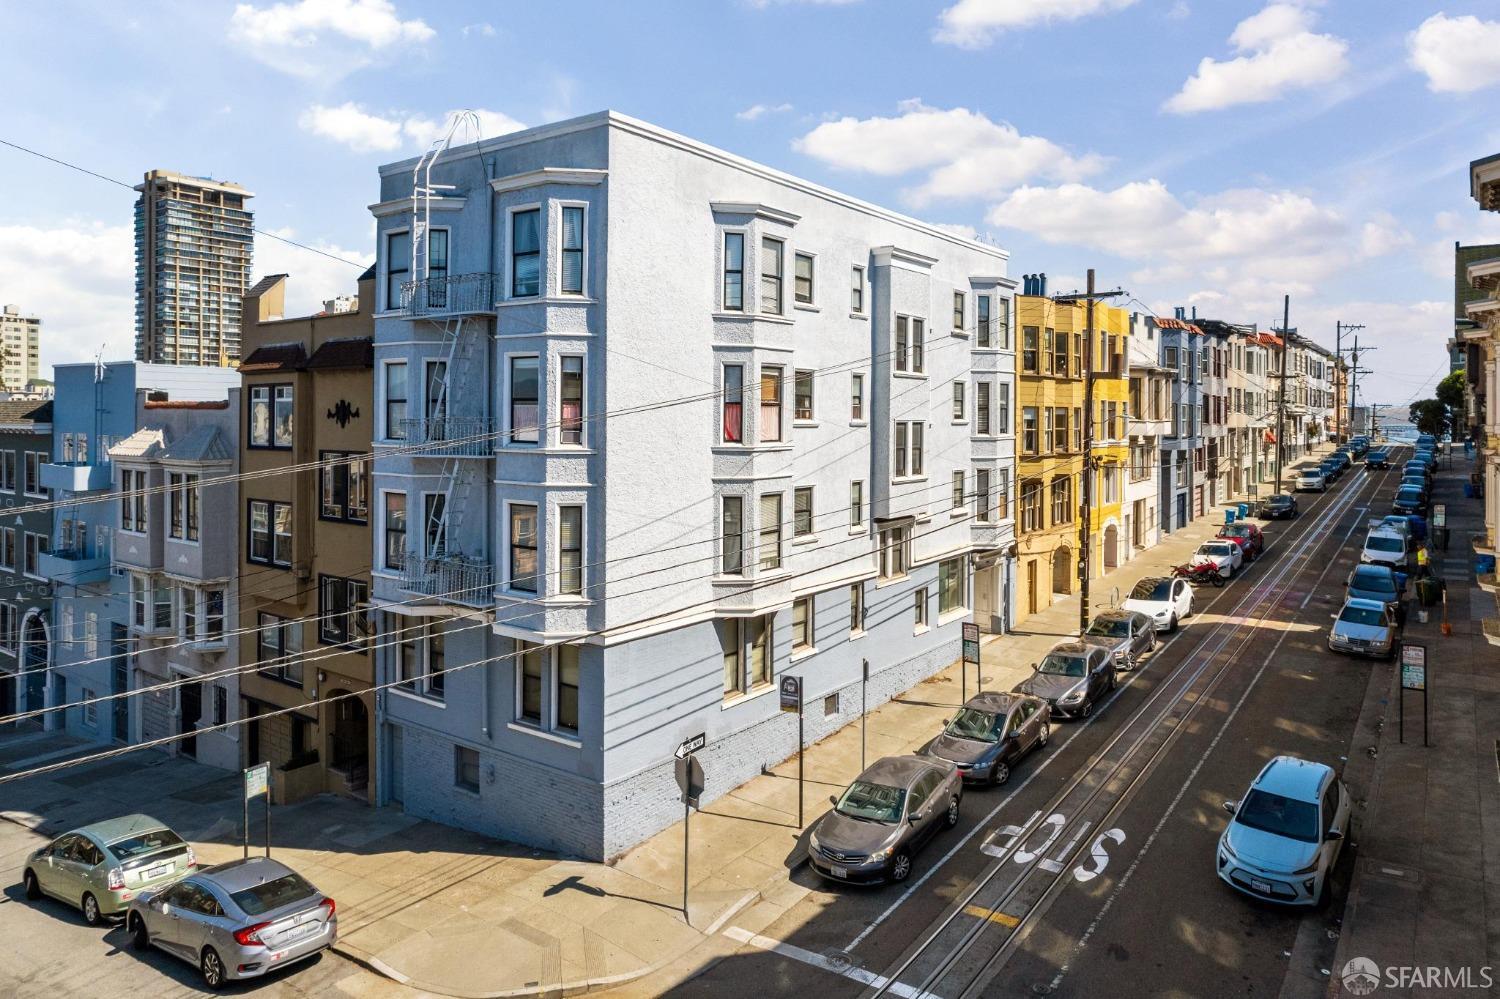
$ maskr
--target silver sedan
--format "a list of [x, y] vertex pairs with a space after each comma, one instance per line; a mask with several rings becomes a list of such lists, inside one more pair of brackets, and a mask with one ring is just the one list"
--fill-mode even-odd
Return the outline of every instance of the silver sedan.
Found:
[[262, 857], [234, 861], [208, 868], [156, 891], [140, 894], [133, 902], [127, 916], [127, 930], [137, 951], [154, 945], [198, 967], [207, 986], [217, 990], [227, 981], [260, 976], [271, 970], [312, 956], [337, 941], [336, 904], [288, 867], [272, 859]]

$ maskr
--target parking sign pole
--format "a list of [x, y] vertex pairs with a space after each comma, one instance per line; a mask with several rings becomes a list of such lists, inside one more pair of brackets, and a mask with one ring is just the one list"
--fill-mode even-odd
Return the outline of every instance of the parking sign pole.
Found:
[[861, 711], [861, 774], [866, 768], [866, 730], [867, 708], [867, 689], [869, 674], [869, 666], [868, 659], [862, 659]]
[[689, 829], [691, 810], [691, 805], [688, 799], [684, 796], [684, 861], [683, 884], [683, 907], [684, 921], [690, 923], [688, 904], [689, 878]]
[[249, 828], [248, 824], [249, 800], [249, 796], [242, 787], [243, 825], [242, 823], [243, 839], [243, 858], [248, 860]]
[[804, 819], [804, 713], [800, 696], [797, 708], [798, 730], [798, 826], [799, 830], [803, 827]]

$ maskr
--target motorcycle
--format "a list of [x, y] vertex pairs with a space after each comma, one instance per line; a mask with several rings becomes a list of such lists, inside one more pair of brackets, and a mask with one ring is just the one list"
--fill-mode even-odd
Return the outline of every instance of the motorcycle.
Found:
[[1227, 580], [1219, 570], [1218, 566], [1212, 563], [1181, 564], [1172, 569], [1172, 575], [1177, 578], [1185, 579], [1195, 586], [1209, 584], [1216, 588], [1222, 588]]

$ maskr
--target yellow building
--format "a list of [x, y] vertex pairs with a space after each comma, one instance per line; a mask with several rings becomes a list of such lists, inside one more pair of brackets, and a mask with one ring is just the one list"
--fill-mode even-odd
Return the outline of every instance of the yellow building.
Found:
[[[1044, 609], [1057, 597], [1074, 593], [1078, 584], [1079, 521], [1084, 463], [1085, 337], [1087, 310], [1083, 303], [1059, 303], [1035, 294], [1016, 297], [1021, 346], [1017, 377], [1018, 393], [1018, 620]], [[1121, 544], [1127, 542], [1120, 527], [1124, 469], [1129, 456], [1126, 436], [1128, 385], [1125, 362], [1128, 346], [1129, 317], [1126, 311], [1099, 304], [1094, 309], [1095, 338], [1090, 365], [1094, 373], [1093, 480], [1088, 566], [1094, 578], [1118, 563]]]

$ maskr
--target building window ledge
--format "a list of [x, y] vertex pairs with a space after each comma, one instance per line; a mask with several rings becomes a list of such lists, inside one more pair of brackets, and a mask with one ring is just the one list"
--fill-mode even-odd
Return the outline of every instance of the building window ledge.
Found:
[[723, 711], [764, 696], [778, 689], [778, 685], [773, 682], [756, 686], [747, 692], [734, 692], [725, 697], [720, 706]]
[[792, 546], [804, 546], [817, 544], [818, 540], [818, 535], [809, 535], [793, 538], [791, 542]]
[[582, 742], [579, 738], [567, 735], [562, 732], [544, 729], [526, 722], [513, 721], [507, 723], [507, 728], [513, 731], [556, 743], [576, 749], [582, 749]]
[[937, 625], [941, 627], [961, 619], [967, 618], [971, 613], [971, 608], [963, 607], [959, 607], [945, 613], [941, 613], [937, 620]]
[[413, 701], [434, 708], [445, 709], [447, 705], [445, 701], [437, 698], [431, 697], [397, 687], [391, 687], [391, 692], [401, 698]]

